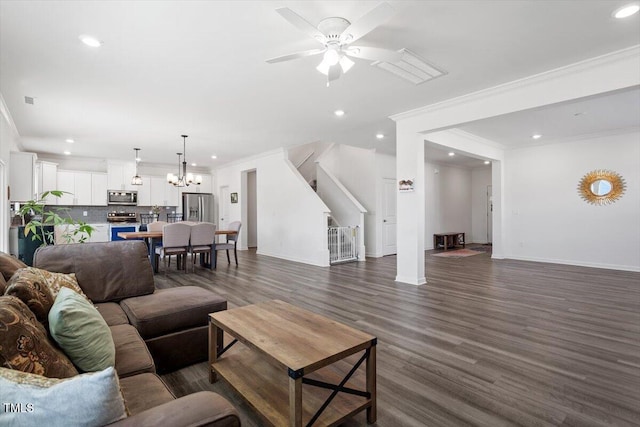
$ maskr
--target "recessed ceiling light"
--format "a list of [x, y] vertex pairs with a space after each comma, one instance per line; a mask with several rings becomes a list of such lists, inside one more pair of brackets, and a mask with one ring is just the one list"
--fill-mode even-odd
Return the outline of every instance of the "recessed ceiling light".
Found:
[[216, 155], [212, 155], [211, 158], [213, 159], [217, 159], [217, 156]]
[[639, 11], [640, 10], [640, 6], [637, 2], [633, 2], [635, 3], [628, 4], [619, 8], [615, 10], [612, 14], [615, 18], [622, 19], [633, 15]]
[[192, 163], [191, 165], [192, 167], [196, 167], [198, 165], [196, 163]]
[[449, 152], [448, 155], [451, 156], [455, 156], [455, 153], [453, 152]]
[[384, 138], [384, 134], [380, 133], [378, 133], [377, 135], [376, 133], [376, 138], [378, 139], [382, 139]]
[[345, 112], [342, 110], [338, 110], [334, 111], [334, 114], [339, 117], [340, 117], [344, 116]]
[[66, 139], [65, 141], [68, 143], [73, 144], [75, 141], [72, 139]]
[[99, 47], [104, 43], [92, 36], [86, 35], [82, 35], [78, 38], [86, 45], [92, 47]]
[[532, 137], [532, 139], [536, 139], [536, 140], [541, 138], [543, 136], [540, 134], [534, 134], [530, 137]]
[[485, 160], [484, 163], [486, 165], [490, 164], [491, 162], [489, 160]]
[[66, 150], [63, 152], [63, 154], [68, 155], [72, 154], [71, 153], [70, 151]]

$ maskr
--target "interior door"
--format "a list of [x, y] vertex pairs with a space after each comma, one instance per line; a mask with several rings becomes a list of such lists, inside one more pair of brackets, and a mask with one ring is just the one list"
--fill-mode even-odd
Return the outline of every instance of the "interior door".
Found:
[[487, 189], [487, 243], [492, 243], [492, 214], [493, 210], [492, 191], [492, 186], [488, 184]]
[[229, 190], [228, 186], [220, 187], [220, 199], [219, 204], [220, 208], [220, 212], [219, 229], [224, 230], [228, 229], [228, 225], [230, 222], [228, 218], [229, 211], [230, 205], [230, 197]]
[[396, 200], [396, 179], [385, 178], [383, 184], [382, 210], [383, 225], [382, 229], [383, 255], [397, 254], [397, 248], [396, 244], [397, 234]]

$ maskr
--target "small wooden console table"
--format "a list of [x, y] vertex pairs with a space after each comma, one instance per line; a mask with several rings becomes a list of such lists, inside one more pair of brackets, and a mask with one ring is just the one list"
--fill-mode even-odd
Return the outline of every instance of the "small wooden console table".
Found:
[[434, 249], [438, 249], [442, 247], [446, 250], [449, 248], [453, 248], [459, 246], [465, 247], [465, 232], [447, 232], [445, 233], [440, 233], [434, 234], [434, 241], [433, 243]]
[[[278, 300], [273, 300], [210, 314], [209, 357], [210, 381], [215, 382], [217, 374], [227, 382], [261, 414], [267, 423], [277, 427], [324, 426], [336, 426], [360, 411], [366, 410], [367, 423], [376, 423], [376, 337], [365, 333], [322, 316]], [[223, 349], [220, 341], [222, 330], [235, 338]], [[364, 372], [358, 368], [364, 365]]]

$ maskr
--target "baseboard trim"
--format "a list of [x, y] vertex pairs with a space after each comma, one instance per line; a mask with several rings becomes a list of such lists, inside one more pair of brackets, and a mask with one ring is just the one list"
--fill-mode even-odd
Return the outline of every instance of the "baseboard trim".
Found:
[[427, 283], [426, 278], [426, 277], [417, 278], [409, 277], [396, 276], [395, 281], [411, 285], [417, 286], [422, 285]]
[[569, 265], [585, 267], [605, 269], [626, 271], [635, 272], [640, 272], [640, 266], [618, 265], [614, 264], [596, 263], [567, 260], [542, 258], [538, 257], [514, 256], [505, 256], [504, 259], [509, 259], [525, 261], [539, 262], [555, 264]]

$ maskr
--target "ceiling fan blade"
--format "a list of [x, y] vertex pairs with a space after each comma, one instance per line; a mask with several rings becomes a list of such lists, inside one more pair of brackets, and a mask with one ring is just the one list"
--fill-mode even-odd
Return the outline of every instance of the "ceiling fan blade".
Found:
[[308, 50], [294, 53], [273, 58], [266, 60], [267, 63], [273, 63], [282, 62], [295, 59], [316, 55], [323, 53], [327, 49], [323, 48]]
[[402, 53], [390, 50], [380, 48], [356, 46], [352, 46], [344, 51], [347, 55], [358, 58], [367, 60], [387, 62], [391, 63], [400, 61], [402, 58]]
[[300, 30], [316, 40], [324, 45], [326, 42], [326, 36], [315, 27], [303, 18], [288, 8], [280, 8], [275, 10], [285, 19]]
[[394, 9], [387, 3], [382, 3], [371, 10], [344, 30], [340, 37], [341, 43], [350, 43], [357, 40], [388, 20], [394, 14]]

